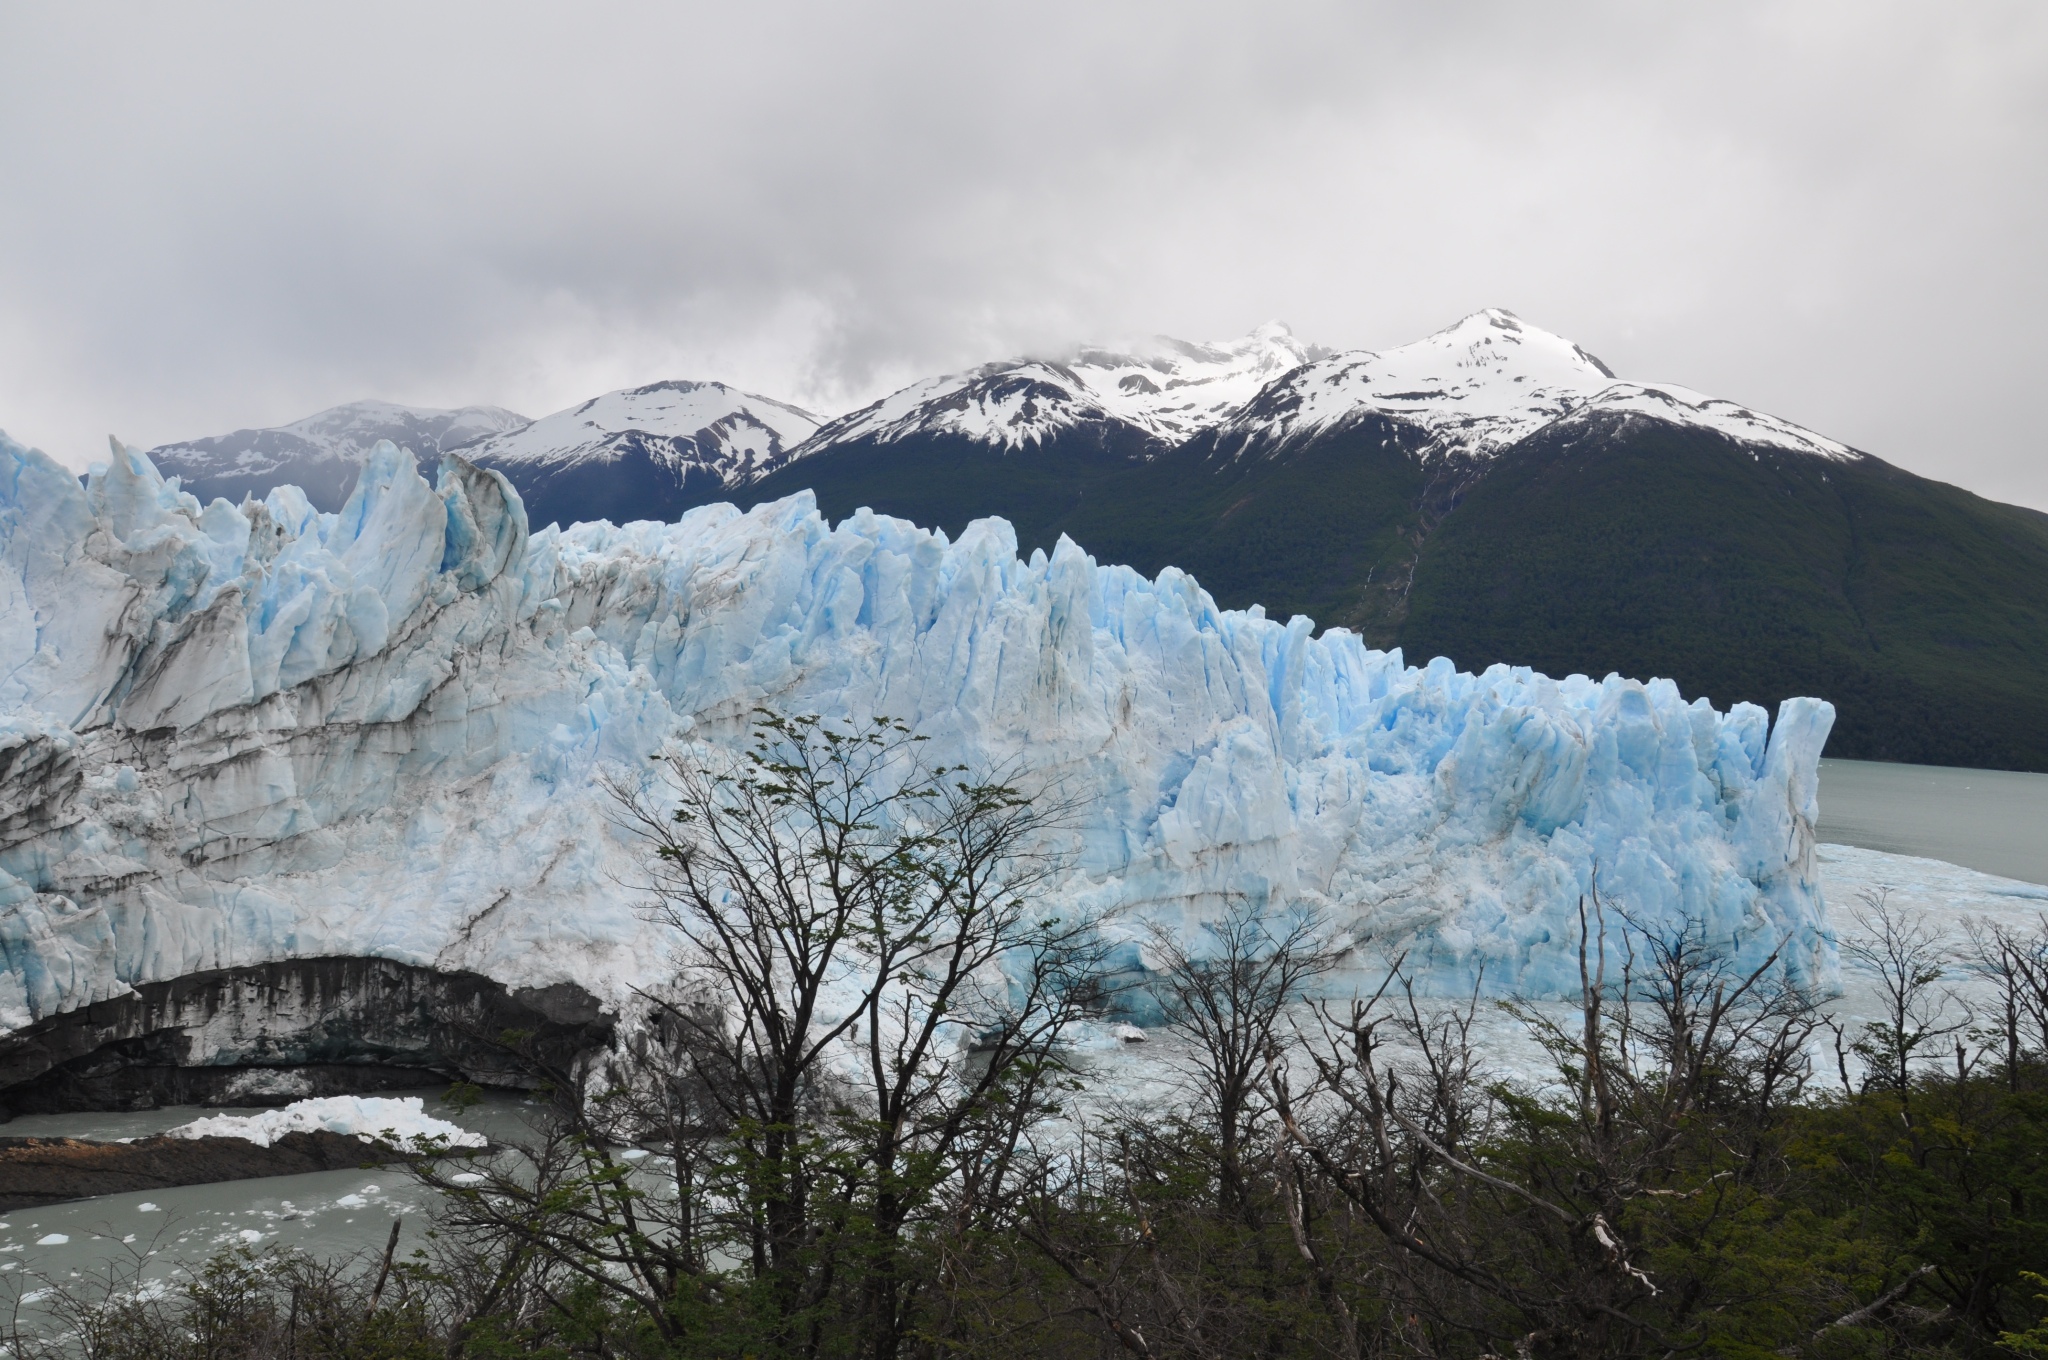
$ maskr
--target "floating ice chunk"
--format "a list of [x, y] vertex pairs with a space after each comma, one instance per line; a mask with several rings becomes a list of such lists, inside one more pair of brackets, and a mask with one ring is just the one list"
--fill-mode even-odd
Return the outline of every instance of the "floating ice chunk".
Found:
[[56, 1246], [68, 1244], [71, 1239], [67, 1234], [59, 1233], [50, 1233], [38, 1239], [35, 1245], [42, 1246]]
[[389, 1098], [342, 1096], [298, 1101], [284, 1107], [249, 1116], [218, 1116], [203, 1118], [169, 1130], [168, 1136], [189, 1139], [230, 1136], [268, 1146], [288, 1133], [323, 1131], [356, 1136], [366, 1142], [381, 1141], [406, 1150], [426, 1146], [435, 1140], [444, 1147], [484, 1147], [488, 1141], [483, 1135], [425, 1114], [421, 1097]]

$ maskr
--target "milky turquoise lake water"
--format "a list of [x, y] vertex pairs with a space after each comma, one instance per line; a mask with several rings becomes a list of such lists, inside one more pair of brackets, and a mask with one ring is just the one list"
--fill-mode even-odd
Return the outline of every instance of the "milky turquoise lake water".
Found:
[[2009, 878], [2048, 885], [2048, 775], [1827, 759], [1821, 761], [1819, 840], [1944, 861]]

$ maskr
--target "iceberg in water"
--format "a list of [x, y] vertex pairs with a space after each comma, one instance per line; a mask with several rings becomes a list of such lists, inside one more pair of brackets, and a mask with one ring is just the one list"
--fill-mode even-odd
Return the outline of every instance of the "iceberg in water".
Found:
[[753, 510], [706, 506], [673, 523], [591, 524], [530, 534], [518, 496], [501, 476], [447, 456], [430, 483], [405, 451], [379, 444], [340, 513], [316, 514], [296, 489], [203, 506], [128, 448], [81, 482], [46, 456], [0, 437], [0, 1030], [184, 973], [291, 957], [364, 955], [481, 972], [513, 985], [575, 982], [613, 1001], [663, 962], [635, 908], [636, 847], [615, 825], [600, 775], [653, 779], [664, 742], [735, 740], [754, 707], [903, 719], [931, 737], [935, 758], [1022, 769], [1091, 795], [1061, 902], [1109, 911], [1141, 964], [1142, 918], [1187, 925], [1234, 896], [1322, 906], [1352, 937], [1402, 945], [1430, 986], [1569, 995], [1578, 987], [1579, 902], [1594, 880], [1613, 907], [1665, 929], [1685, 920], [1745, 961], [1780, 955], [1794, 979], [1825, 981], [1833, 968], [1813, 847], [1817, 760], [1834, 714], [1815, 699], [1719, 712], [1662, 681], [1553, 679], [1506, 665], [1466, 675], [1441, 658], [1417, 669], [1345, 632], [1218, 608], [1188, 575], [1099, 565], [1070, 541], [1021, 561], [1008, 524], [983, 519], [956, 540], [866, 511], [829, 526], [806, 493]]
[[486, 1136], [425, 1113], [422, 1097], [393, 1098], [340, 1096], [303, 1100], [248, 1116], [225, 1115], [205, 1117], [168, 1130], [166, 1136], [185, 1139], [232, 1137], [268, 1146], [290, 1133], [327, 1132], [356, 1136], [364, 1142], [383, 1141], [403, 1150], [433, 1147], [454, 1148], [487, 1146]]

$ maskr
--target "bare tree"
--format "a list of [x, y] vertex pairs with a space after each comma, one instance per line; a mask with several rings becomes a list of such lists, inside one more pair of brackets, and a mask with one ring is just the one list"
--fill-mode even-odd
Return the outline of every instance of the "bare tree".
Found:
[[1937, 986], [1947, 977], [1955, 959], [1941, 932], [1923, 916], [1891, 905], [1886, 888], [1864, 893], [1861, 907], [1852, 915], [1863, 936], [1844, 941], [1839, 948], [1849, 964], [1872, 981], [1881, 1009], [1880, 1018], [1866, 1023], [1850, 1048], [1867, 1066], [1866, 1087], [1873, 1085], [1895, 1092], [1910, 1124], [1911, 1085], [1915, 1064], [1924, 1060], [1928, 1047], [1969, 1027], [1970, 1015], [1951, 990]]
[[1322, 913], [1302, 904], [1276, 909], [1236, 896], [1216, 919], [1202, 923], [1192, 937], [1158, 923], [1150, 926], [1151, 948], [1159, 966], [1155, 989], [1169, 1025], [1190, 1040], [1197, 1106], [1216, 1137], [1220, 1199], [1229, 1210], [1254, 1225], [1244, 1166], [1245, 1147], [1267, 1110], [1264, 1075], [1279, 1039], [1285, 1011], [1342, 960], [1345, 946], [1335, 940]]
[[[1281, 908], [1233, 896], [1220, 915], [1187, 934], [1157, 923], [1148, 929], [1156, 972], [1149, 986], [1171, 1028], [1189, 1041], [1184, 1074], [1190, 1081], [1190, 1110], [1125, 1117], [1110, 1137], [1099, 1137], [1093, 1158], [1049, 1159], [1034, 1206], [1042, 1217], [1027, 1229], [1035, 1243], [1073, 1283], [1082, 1304], [1128, 1352], [1151, 1353], [1158, 1347], [1200, 1356], [1276, 1350], [1275, 1323], [1241, 1307], [1217, 1260], [1206, 1257], [1199, 1243], [1214, 1243], [1220, 1255], [1248, 1255], [1254, 1293], [1269, 1301], [1281, 1293], [1283, 1269], [1266, 1230], [1274, 1197], [1252, 1182], [1273, 1171], [1264, 1075], [1281, 1040], [1285, 1014], [1343, 955], [1320, 913], [1304, 906]], [[1092, 1198], [1120, 1200], [1111, 1216], [1125, 1225], [1122, 1237], [1065, 1238], [1042, 1219], [1047, 1206]], [[1205, 1174], [1185, 1177], [1191, 1151]]]
[[1569, 1355], [1658, 1353], [1698, 1345], [1707, 1284], [1697, 1278], [1659, 1280], [1649, 1265], [1649, 1243], [1683, 1233], [1702, 1243], [1727, 1230], [1770, 1168], [1760, 1131], [1797, 1099], [1808, 1077], [1803, 1048], [1815, 1022], [1804, 998], [1781, 983], [1776, 954], [1740, 970], [1690, 922], [1659, 931], [1611, 913], [1596, 892], [1582, 902], [1578, 1019], [1568, 1025], [1527, 1004], [1509, 1005], [1550, 1053], [1558, 1078], [1546, 1092], [1480, 1079], [1471, 1026], [1477, 1004], [1427, 1017], [1397, 959], [1383, 987], [1340, 1012], [1326, 1006], [1318, 1042], [1305, 1046], [1314, 1076], [1297, 1084], [1277, 1062], [1269, 1078], [1275, 1106], [1297, 1159], [1316, 1167], [1323, 1185], [1358, 1209], [1390, 1248], [1384, 1279], [1411, 1326], [1462, 1331], [1496, 1351]]
[[[1059, 797], [923, 760], [922, 738], [886, 718], [862, 725], [759, 711], [751, 745], [734, 757], [698, 750], [668, 758], [669, 795], [615, 784], [622, 821], [649, 847], [649, 917], [675, 940], [675, 975], [641, 994], [645, 1022], [612, 1064], [610, 1086], [573, 1102], [562, 1131], [529, 1154], [529, 1166], [453, 1192], [475, 1229], [491, 1223], [636, 1307], [665, 1338], [678, 1340], [711, 1304], [727, 1318], [748, 1317], [752, 1345], [773, 1355], [817, 1355], [831, 1330], [884, 1360], [899, 1353], [929, 1275], [907, 1259], [941, 1232], [966, 1230], [1010, 1191], [1018, 1139], [1058, 1098], [1061, 1034], [1096, 998], [1100, 938], [1092, 921], [1053, 913], [1044, 902], [1071, 807]], [[655, 1143], [663, 1157], [628, 1159], [611, 1150], [627, 1139]]]
[[1996, 1018], [1985, 1036], [1998, 1046], [2009, 1090], [2018, 1090], [2023, 1063], [2048, 1053], [2048, 918], [2041, 918], [2031, 933], [1983, 920], [1971, 920], [1964, 923], [1968, 940], [1967, 967], [1994, 986]]

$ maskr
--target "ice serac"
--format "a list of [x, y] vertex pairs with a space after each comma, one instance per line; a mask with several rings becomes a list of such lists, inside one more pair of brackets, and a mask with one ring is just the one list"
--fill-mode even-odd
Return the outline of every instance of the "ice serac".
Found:
[[1646, 922], [1690, 922], [1745, 961], [1780, 955], [1795, 977], [1825, 975], [1830, 957], [1812, 850], [1816, 765], [1833, 710], [1812, 699], [1719, 712], [1662, 681], [1556, 679], [1499, 665], [1477, 676], [1368, 649], [1353, 634], [1220, 609], [1190, 576], [1099, 565], [1070, 542], [1021, 561], [1006, 523], [978, 520], [956, 540], [866, 512], [830, 526], [802, 494], [743, 513], [723, 504], [690, 511], [677, 523], [587, 524], [529, 534], [520, 498], [501, 475], [445, 455], [431, 483], [397, 447], [380, 444], [340, 512], [320, 515], [289, 487], [243, 505], [199, 504], [126, 448], [82, 487], [50, 458], [0, 438], [0, 1026], [13, 1027], [156, 979], [283, 958], [353, 955], [472, 970], [518, 985], [575, 982], [612, 999], [663, 961], [627, 890], [637, 853], [611, 818], [600, 775], [653, 780], [664, 742], [734, 740], [754, 705], [905, 720], [931, 736], [938, 759], [1007, 762], [1091, 795], [1061, 907], [1128, 909], [1108, 927], [1139, 941], [1144, 917], [1187, 926], [1235, 895], [1323, 905], [1356, 939], [1404, 945], [1432, 985], [1557, 993], [1577, 986], [1578, 903], [1596, 875], [1608, 902]]

